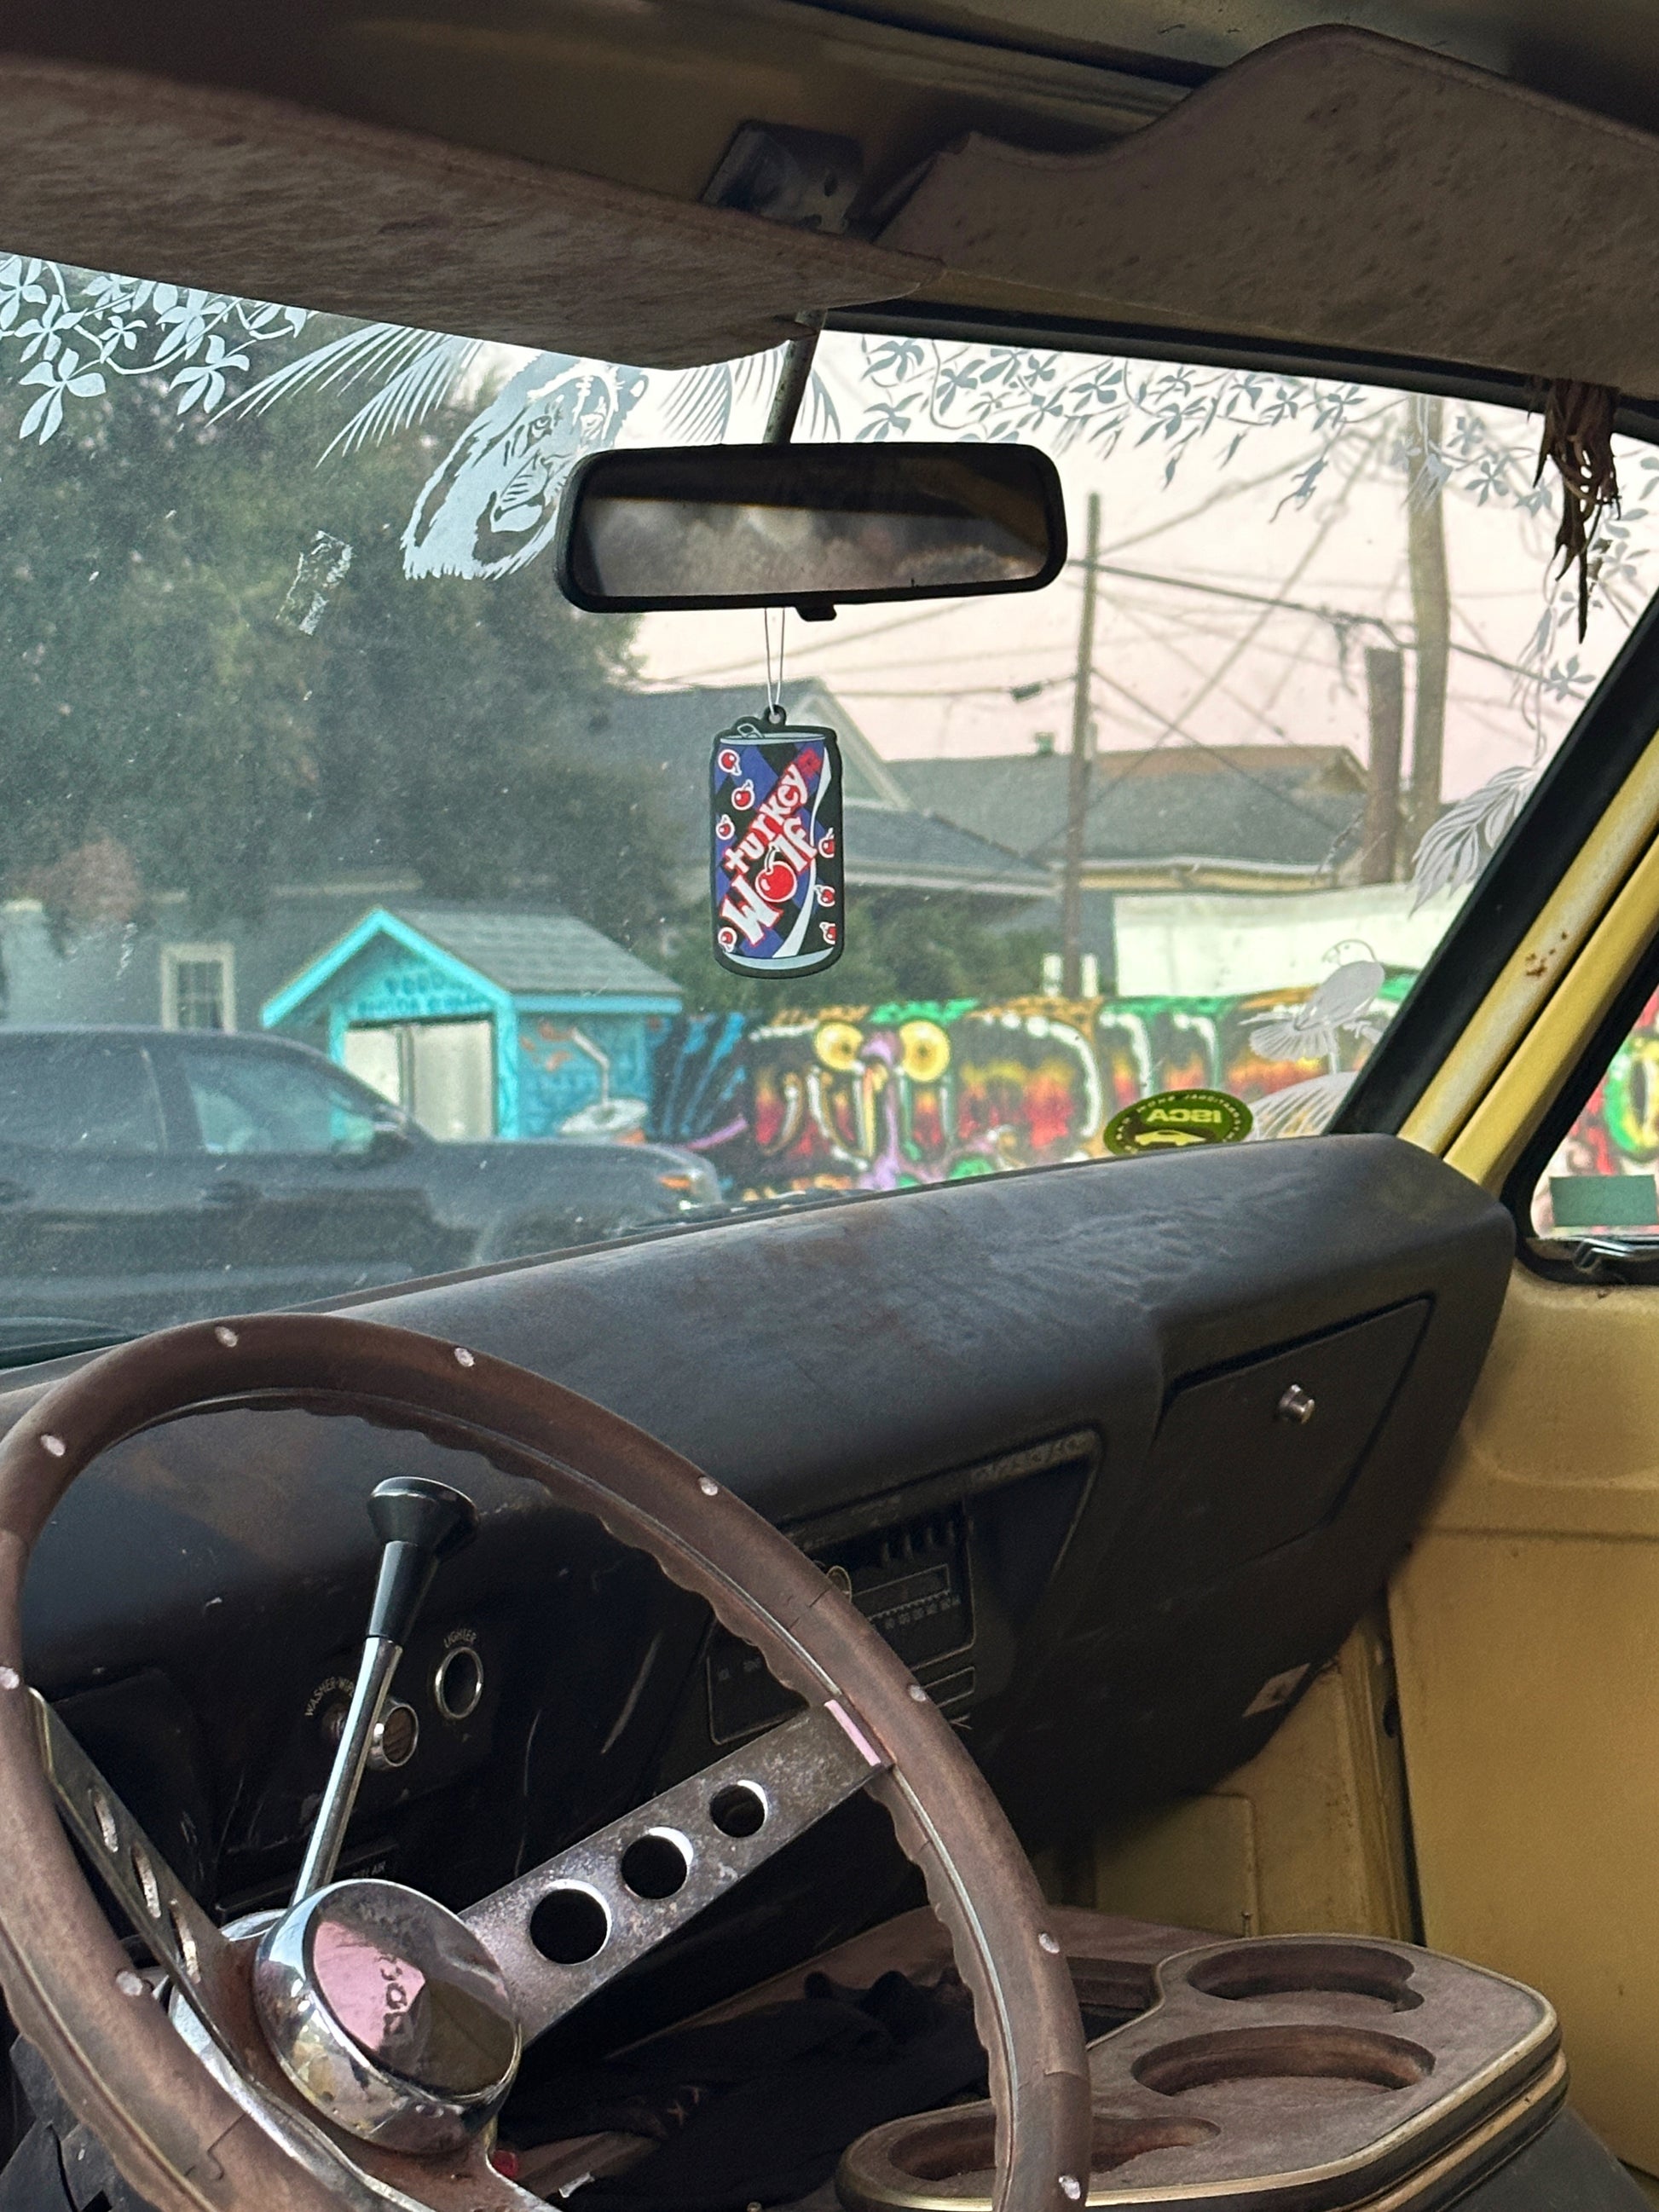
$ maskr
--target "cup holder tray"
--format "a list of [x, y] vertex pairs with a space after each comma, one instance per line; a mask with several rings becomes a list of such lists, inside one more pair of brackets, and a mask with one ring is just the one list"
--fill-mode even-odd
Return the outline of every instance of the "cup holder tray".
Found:
[[[1154, 1961], [1116, 1957], [1108, 1931], [1133, 1925], [1060, 1912], [1055, 1920], [1079, 1988], [1118, 1987], [1137, 1971], [1148, 1978], [1149, 2008], [1090, 2045], [1096, 2117], [1090, 2205], [1258, 2212], [1339, 2212], [1339, 2208], [1425, 2208], [1447, 2202], [1547, 2119], [1565, 2091], [1556, 2016], [1542, 1996], [1504, 1978], [1402, 1943], [1348, 1936], [1256, 1938], [1181, 1949]], [[981, 2104], [917, 2117], [873, 2130], [848, 2150], [837, 2179], [838, 2194], [854, 2212], [968, 2212], [990, 2199], [991, 2109]]]

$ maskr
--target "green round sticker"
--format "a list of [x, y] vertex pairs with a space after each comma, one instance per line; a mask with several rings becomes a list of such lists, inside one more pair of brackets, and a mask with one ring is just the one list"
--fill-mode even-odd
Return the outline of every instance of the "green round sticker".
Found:
[[1230, 1094], [1206, 1089], [1167, 1091], [1140, 1099], [1116, 1114], [1103, 1131], [1106, 1150], [1119, 1156], [1243, 1140], [1254, 1125], [1249, 1106]]

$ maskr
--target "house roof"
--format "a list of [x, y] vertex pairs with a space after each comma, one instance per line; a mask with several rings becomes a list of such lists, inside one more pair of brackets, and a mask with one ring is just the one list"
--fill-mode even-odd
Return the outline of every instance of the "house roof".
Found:
[[[758, 686], [747, 684], [730, 686], [687, 686], [650, 692], [615, 690], [588, 723], [598, 766], [627, 764], [660, 777], [674, 795], [695, 784], [694, 819], [701, 834], [707, 812], [708, 761], [714, 738], [744, 716], [755, 715], [765, 703]], [[816, 678], [790, 681], [781, 687], [780, 700], [791, 721], [828, 720], [836, 732], [842, 759], [845, 796], [905, 807], [912, 802], [847, 710]]]
[[437, 905], [399, 906], [392, 911], [410, 927], [505, 990], [520, 994], [634, 994], [655, 996], [678, 993], [678, 986], [589, 925], [569, 915]]
[[[1085, 836], [1086, 860], [1103, 864], [1168, 860], [1224, 862], [1299, 870], [1335, 866], [1358, 838], [1365, 799], [1364, 770], [1344, 747], [1286, 745], [1103, 752], [1093, 763]], [[1062, 754], [894, 762], [891, 769], [918, 804], [981, 837], [995, 839], [1032, 860], [1052, 863], [1060, 857], [1066, 816], [1070, 761]]]
[[[826, 722], [838, 735], [844, 775], [846, 877], [854, 887], [971, 891], [979, 895], [1031, 897], [1049, 887], [1044, 872], [971, 826], [928, 816], [911, 795], [894, 765], [883, 761], [841, 702], [815, 678], [784, 684], [780, 696], [792, 722]], [[714, 737], [762, 704], [754, 684], [723, 687], [690, 687], [657, 692], [616, 692], [590, 724], [595, 766], [631, 768], [656, 799], [660, 818], [672, 834], [681, 866], [702, 872], [708, 866], [708, 757]]]
[[436, 951], [496, 989], [520, 997], [611, 996], [653, 1000], [659, 1007], [679, 1003], [680, 988], [586, 923], [568, 915], [457, 905], [375, 907], [315, 957], [304, 970], [264, 1003], [260, 1013], [263, 1024], [272, 1027], [288, 1019], [379, 938], [389, 938], [418, 952]]
[[932, 814], [915, 809], [904, 811], [854, 800], [848, 805], [843, 820], [848, 881], [863, 888], [969, 892], [980, 895], [1040, 896], [1052, 887], [1047, 872], [1000, 847]]

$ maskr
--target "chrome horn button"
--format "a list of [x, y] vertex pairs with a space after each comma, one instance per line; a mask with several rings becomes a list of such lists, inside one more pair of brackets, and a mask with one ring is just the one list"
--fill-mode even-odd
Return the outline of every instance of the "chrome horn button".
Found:
[[347, 2131], [391, 2148], [418, 2154], [454, 2150], [488, 2124], [507, 2096], [521, 2053], [521, 2033], [514, 2006], [494, 1957], [465, 1923], [436, 1902], [399, 1884], [368, 1879], [334, 1883], [289, 1910], [260, 1939], [252, 1970], [252, 1996], [263, 2031], [286, 2076], [314, 2108]]

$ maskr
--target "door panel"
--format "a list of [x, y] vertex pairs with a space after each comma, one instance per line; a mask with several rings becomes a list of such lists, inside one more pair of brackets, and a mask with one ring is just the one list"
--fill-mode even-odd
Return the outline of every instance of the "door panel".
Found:
[[197, 1309], [191, 1297], [206, 1265], [198, 1233], [201, 1163], [182, 1162], [162, 1149], [162, 1115], [148, 1055], [137, 1040], [67, 1033], [61, 1037], [14, 1037], [0, 1041], [0, 1268], [5, 1316], [87, 1321], [118, 1328], [157, 1327]]
[[414, 1024], [411, 1031], [413, 1090], [410, 1110], [430, 1135], [441, 1139], [488, 1139], [495, 1135], [494, 1024], [489, 1019]]
[[343, 1041], [343, 1062], [348, 1071], [393, 1104], [404, 1105], [399, 1029], [394, 1026], [360, 1025], [348, 1029]]
[[1659, 1294], [1645, 1288], [1577, 1289], [1517, 1267], [1496, 1338], [1429, 1519], [1392, 1587], [1390, 1609], [1425, 1941], [1541, 1987], [1561, 2012], [1577, 2106], [1622, 2157], [1659, 2172], [1659, 2111], [1652, 2089], [1659, 2033]]

